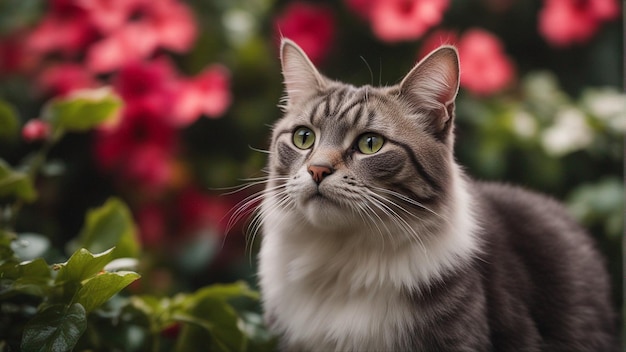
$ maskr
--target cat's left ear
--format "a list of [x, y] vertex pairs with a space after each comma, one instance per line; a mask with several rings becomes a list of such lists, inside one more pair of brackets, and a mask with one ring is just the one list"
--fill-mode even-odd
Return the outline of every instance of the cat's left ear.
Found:
[[303, 101], [312, 94], [324, 89], [325, 83], [325, 79], [318, 71], [303, 50], [294, 42], [283, 37], [281, 44], [281, 60], [286, 96], [287, 94], [288, 104], [293, 104]]
[[460, 72], [459, 59], [457, 49], [451, 46], [442, 46], [431, 53], [417, 64], [405, 77], [400, 84], [400, 93], [417, 113], [426, 114], [430, 120], [429, 122], [436, 135], [444, 139], [448, 136], [451, 129], [454, 110], [454, 102], [459, 88]]

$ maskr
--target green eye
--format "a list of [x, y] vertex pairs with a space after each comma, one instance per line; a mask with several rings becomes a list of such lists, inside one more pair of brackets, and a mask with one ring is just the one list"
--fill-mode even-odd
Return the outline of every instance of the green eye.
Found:
[[358, 141], [357, 145], [360, 152], [364, 154], [373, 154], [379, 151], [382, 147], [384, 143], [384, 138], [377, 134], [372, 133], [368, 133], [361, 136]]
[[293, 141], [294, 145], [300, 149], [308, 149], [312, 147], [314, 143], [315, 139], [315, 135], [313, 131], [308, 128], [304, 127], [300, 127], [295, 130], [293, 137]]

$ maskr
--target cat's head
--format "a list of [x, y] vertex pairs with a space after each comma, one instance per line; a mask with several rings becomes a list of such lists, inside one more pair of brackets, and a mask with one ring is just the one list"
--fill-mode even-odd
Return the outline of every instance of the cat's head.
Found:
[[415, 65], [399, 84], [389, 87], [354, 86], [329, 79], [320, 74], [302, 50], [292, 41], [284, 39], [281, 46], [281, 58], [285, 89], [283, 104], [284, 115], [274, 127], [269, 159], [270, 183], [267, 190], [274, 195], [275, 206], [288, 208], [316, 227], [338, 229], [369, 221], [383, 227], [391, 217], [394, 224], [401, 226], [408, 219], [439, 212], [449, 197], [452, 175], [455, 171], [453, 153], [453, 129], [454, 101], [459, 87], [459, 61], [456, 49], [449, 46], [439, 48]]

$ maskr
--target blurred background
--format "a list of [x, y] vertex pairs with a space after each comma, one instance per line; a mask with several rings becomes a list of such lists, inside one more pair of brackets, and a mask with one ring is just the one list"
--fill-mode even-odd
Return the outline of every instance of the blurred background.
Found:
[[142, 247], [140, 283], [130, 288], [136, 292], [168, 295], [193, 290], [213, 283], [246, 280], [255, 286], [255, 253], [259, 241], [247, 240], [245, 215], [230, 223], [234, 208], [263, 187], [255, 184], [232, 193], [252, 178], [262, 176], [271, 126], [281, 115], [277, 105], [283, 91], [277, 49], [281, 35], [295, 40], [326, 76], [355, 84], [390, 85], [397, 83], [418, 59], [440, 44], [457, 44], [461, 59], [461, 89], [457, 104], [457, 159], [477, 179], [510, 182], [553, 195], [567, 204], [573, 215], [592, 231], [604, 253], [614, 279], [616, 310], [622, 307], [622, 243], [624, 204], [622, 135], [626, 129], [626, 99], [623, 93], [623, 53], [622, 10], [619, 0], [342, 0], [329, 1], [229, 0], [5, 0], [0, 2], [0, 111], [10, 111], [19, 117], [19, 138], [0, 131], [0, 158], [14, 166], [40, 147], [49, 131], [39, 118], [43, 104], [54, 97], [70, 96], [81, 89], [111, 86], [125, 103], [117, 123], [84, 133], [69, 133], [53, 147], [37, 181], [38, 200], [24, 207], [16, 220], [16, 232], [41, 234], [51, 241], [46, 255], [63, 257], [66, 247], [79, 232], [86, 212], [114, 195], [127, 203], [136, 222]]

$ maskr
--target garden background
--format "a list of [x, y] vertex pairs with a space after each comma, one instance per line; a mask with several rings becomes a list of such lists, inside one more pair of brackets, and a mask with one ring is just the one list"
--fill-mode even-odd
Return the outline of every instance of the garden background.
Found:
[[[277, 105], [283, 91], [277, 50], [281, 35], [297, 41], [326, 76], [357, 84], [390, 85], [397, 83], [419, 58], [441, 43], [457, 44], [461, 59], [461, 89], [457, 102], [457, 158], [475, 178], [515, 183], [550, 194], [566, 203], [574, 215], [591, 230], [606, 257], [614, 282], [615, 311], [622, 310], [622, 243], [624, 204], [622, 137], [626, 127], [626, 101], [623, 91], [622, 9], [618, 0], [353, 0], [338, 1], [216, 0], [2, 0], [0, 9], [0, 350], [30, 350], [59, 343], [67, 349], [134, 350], [270, 350], [272, 342], [260, 320], [254, 273], [257, 241], [246, 235], [246, 216], [256, 204], [248, 198], [263, 188], [249, 179], [262, 177], [271, 125], [280, 115]], [[86, 299], [102, 285], [115, 288], [91, 301]]]

